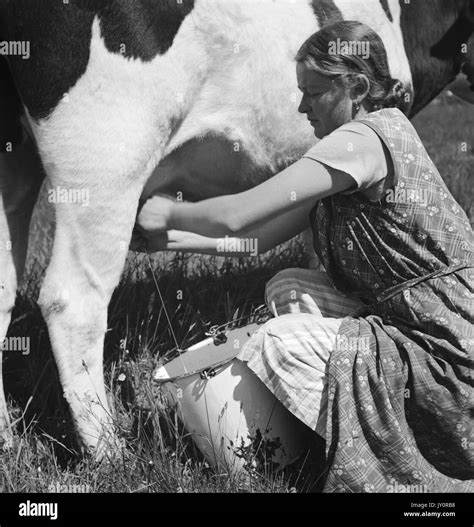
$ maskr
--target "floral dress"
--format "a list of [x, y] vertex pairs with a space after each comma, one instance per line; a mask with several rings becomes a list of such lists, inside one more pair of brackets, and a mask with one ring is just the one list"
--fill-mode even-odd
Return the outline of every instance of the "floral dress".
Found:
[[[339, 295], [358, 300], [362, 309], [340, 319], [337, 328], [337, 344], [331, 350], [325, 372], [327, 391], [325, 430], [327, 461], [325, 492], [390, 492], [402, 486], [429, 492], [474, 492], [474, 465], [472, 427], [474, 411], [473, 384], [474, 356], [474, 302], [473, 232], [466, 215], [450, 193], [410, 122], [400, 110], [391, 108], [370, 113], [354, 121], [370, 127], [382, 141], [390, 161], [390, 176], [371, 198], [361, 192], [336, 194], [320, 201], [311, 212], [315, 249]], [[241, 354], [251, 368], [256, 362], [256, 337]], [[266, 367], [252, 368], [271, 390], [273, 385]]]

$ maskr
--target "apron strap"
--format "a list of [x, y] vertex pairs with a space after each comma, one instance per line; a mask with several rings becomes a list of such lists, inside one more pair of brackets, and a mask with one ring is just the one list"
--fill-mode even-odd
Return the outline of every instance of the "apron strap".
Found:
[[402, 292], [419, 284], [429, 280], [446, 276], [466, 268], [473, 268], [473, 266], [466, 264], [458, 264], [439, 269], [421, 277], [417, 277], [394, 286], [386, 290], [382, 293], [376, 296], [377, 304], [371, 304], [376, 305], [385, 302]]

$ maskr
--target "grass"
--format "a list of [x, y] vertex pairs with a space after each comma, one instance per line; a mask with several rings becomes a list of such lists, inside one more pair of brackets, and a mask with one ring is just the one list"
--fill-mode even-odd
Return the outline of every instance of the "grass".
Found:
[[474, 108], [464, 103], [452, 104], [431, 104], [413, 119], [413, 123], [425, 147], [441, 174], [452, 194], [466, 212], [472, 224], [474, 223], [474, 189], [473, 182], [474, 150]]
[[[308, 490], [318, 471], [313, 468], [321, 461], [317, 454], [307, 468], [295, 467], [285, 473], [253, 473], [245, 482], [212, 470], [200, 456], [170, 409], [166, 409], [158, 390], [150, 380], [153, 369], [171, 353], [175, 347], [152, 276], [142, 256], [130, 255], [125, 273], [109, 307], [109, 330], [106, 336], [104, 369], [117, 427], [126, 444], [120, 459], [112, 463], [98, 464], [80, 454], [53, 360], [46, 327], [36, 304], [38, 286], [44, 267], [44, 260], [30, 259], [29, 277], [19, 293], [9, 332], [9, 336], [26, 335], [30, 337], [31, 353], [27, 356], [5, 353], [4, 374], [8, 401], [15, 427], [14, 448], [0, 455], [0, 490], [7, 492], [47, 492], [51, 487], [64, 486], [95, 492], [285, 492]], [[159, 283], [179, 346], [183, 348], [203, 338], [206, 330], [212, 325], [226, 322], [262, 304], [265, 284], [275, 273], [284, 268], [304, 266], [301, 242], [297, 239], [263, 257], [248, 259], [231, 259], [163, 254], [153, 257], [153, 266], [159, 270]], [[454, 195], [473, 221], [474, 190], [470, 171], [474, 163], [473, 141], [474, 111], [461, 104], [431, 104], [413, 121], [428, 151]], [[177, 299], [176, 290], [182, 290], [182, 299]]]
[[[120, 462], [97, 464], [80, 455], [68, 410], [63, 398], [47, 335], [47, 330], [39, 310], [29, 293], [37, 287], [38, 280], [34, 277], [18, 298], [9, 334], [14, 336], [26, 333], [31, 336], [31, 350], [28, 356], [17, 354], [8, 357], [5, 367], [5, 377], [14, 419], [18, 421], [14, 448], [0, 457], [3, 490], [9, 492], [42, 492], [58, 485], [80, 485], [92, 492], [239, 492], [243, 491], [286, 492], [292, 488], [291, 481], [298, 478], [298, 473], [255, 475], [243, 485], [241, 481], [224, 474], [218, 474], [208, 467], [180, 426], [173, 412], [163, 405], [159, 391], [151, 381], [151, 371], [176, 348], [151, 273], [140, 256], [130, 258], [129, 267], [112, 299], [109, 310], [109, 331], [106, 336], [104, 369], [112, 406], [116, 409], [115, 423], [126, 443], [124, 458]], [[286, 248], [258, 261], [242, 259], [235, 261], [208, 257], [196, 263], [192, 257], [180, 256], [166, 262], [162, 259], [158, 282], [167, 307], [178, 344], [182, 348], [202, 339], [206, 330], [212, 325], [226, 322], [262, 303], [265, 282], [280, 269], [288, 265], [303, 266], [300, 243], [296, 240]], [[183, 290], [183, 300], [177, 300], [177, 289]], [[303, 473], [299, 482], [304, 483]]]

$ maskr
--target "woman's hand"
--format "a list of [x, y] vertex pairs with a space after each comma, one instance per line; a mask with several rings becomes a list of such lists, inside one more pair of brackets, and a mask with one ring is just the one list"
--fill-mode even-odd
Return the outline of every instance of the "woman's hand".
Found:
[[164, 251], [169, 250], [169, 238], [168, 233], [164, 232], [159, 234], [151, 239], [145, 238], [141, 233], [139, 229], [135, 228], [133, 231], [130, 246], [130, 250], [136, 252], [147, 253], [151, 253], [159, 251]]
[[154, 239], [161, 235], [165, 234], [169, 228], [169, 220], [174, 202], [168, 198], [161, 196], [154, 196], [146, 201], [137, 218], [137, 226], [142, 236], [148, 240]]
[[139, 229], [134, 229], [130, 246], [130, 250], [137, 252], [152, 253], [159, 251], [178, 251], [193, 252], [205, 254], [218, 255], [216, 249], [218, 240], [204, 237], [188, 232], [173, 230], [159, 234], [153, 238], [147, 239], [141, 235]]

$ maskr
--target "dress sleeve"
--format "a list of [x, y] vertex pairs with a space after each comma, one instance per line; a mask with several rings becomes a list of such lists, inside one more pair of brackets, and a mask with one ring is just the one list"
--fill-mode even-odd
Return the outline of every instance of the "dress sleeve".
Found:
[[356, 121], [352, 121], [343, 125], [324, 138], [307, 152], [303, 157], [315, 160], [331, 168], [342, 171], [350, 175], [355, 181], [355, 186], [342, 193], [349, 194], [362, 191], [379, 184], [387, 175], [387, 163], [382, 143], [376, 133], [369, 127]]

